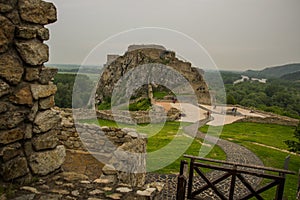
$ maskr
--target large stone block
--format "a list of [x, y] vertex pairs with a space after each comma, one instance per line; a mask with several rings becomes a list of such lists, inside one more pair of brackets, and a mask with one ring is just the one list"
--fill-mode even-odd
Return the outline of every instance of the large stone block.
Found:
[[9, 93], [10, 91], [10, 87], [7, 83], [0, 79], [0, 97], [1, 97]]
[[56, 85], [44, 85], [32, 84], [31, 87], [31, 89], [34, 99], [37, 100], [40, 98], [43, 98], [48, 97], [56, 93], [57, 89]]
[[16, 128], [11, 130], [0, 131], [0, 144], [7, 144], [12, 143], [19, 140], [23, 139], [24, 134], [22, 130], [20, 128]]
[[58, 71], [58, 69], [56, 68], [52, 68], [44, 67], [43, 69], [42, 67], [40, 74], [40, 78], [39, 80], [41, 84], [48, 84], [50, 80], [51, 81], [52, 80]]
[[0, 158], [1, 156], [4, 162], [5, 162], [17, 156], [22, 154], [21, 145], [20, 143], [13, 143], [15, 144], [8, 145], [2, 148], [0, 148]]
[[23, 60], [28, 64], [34, 66], [41, 65], [49, 60], [49, 47], [41, 42], [37, 40], [30, 40], [28, 41], [22, 41], [16, 42], [17, 49], [19, 52]]
[[11, 22], [15, 24], [16, 25], [22, 24], [21, 23], [21, 21], [18, 10], [13, 10], [13, 11], [6, 14], [6, 17], [11, 20]]
[[3, 102], [0, 102], [0, 113], [4, 113], [5, 112], [9, 109], [7, 104]]
[[15, 179], [23, 176], [29, 173], [29, 170], [27, 166], [27, 162], [26, 158], [22, 157], [18, 157], [16, 158], [11, 160], [3, 164], [2, 169], [3, 167], [2, 175], [4, 179], [5, 180], [7, 181]]
[[38, 68], [26, 68], [25, 71], [25, 80], [28, 81], [34, 81], [39, 79], [39, 77], [40, 69]]
[[47, 149], [51, 149], [55, 148], [58, 144], [58, 140], [57, 136], [58, 132], [57, 130], [52, 130], [44, 134], [40, 135], [38, 135], [32, 139], [32, 144], [35, 150], [38, 151]]
[[14, 93], [11, 97], [10, 95], [10, 101], [11, 101], [16, 104], [27, 105], [33, 106], [33, 99], [29, 85], [24, 85], [24, 84], [18, 88]]
[[27, 113], [23, 111], [10, 111], [3, 114], [0, 114], [0, 129], [10, 129], [14, 128], [23, 121], [25, 120]]
[[21, 61], [15, 54], [10, 54], [7, 53], [0, 55], [0, 77], [4, 78], [6, 80], [10, 83], [14, 84], [18, 84], [21, 80], [24, 70], [22, 66]]
[[9, 5], [14, 8], [16, 6], [17, 2], [17, 0], [0, 0], [0, 3], [4, 4]]
[[36, 38], [37, 34], [37, 28], [32, 26], [17, 26], [16, 29], [16, 37], [23, 39], [32, 39]]
[[13, 10], [13, 7], [10, 5], [5, 4], [1, 3], [0, 4], [0, 13], [5, 13], [9, 12]]
[[55, 22], [57, 19], [55, 6], [51, 3], [46, 2], [39, 0], [20, 0], [19, 3], [19, 8], [21, 16], [21, 18], [25, 21], [31, 22], [33, 23], [45, 25], [51, 23]]
[[66, 155], [65, 148], [63, 145], [59, 145], [61, 146], [57, 146], [54, 150], [49, 151], [37, 152], [32, 153], [29, 158], [29, 164], [31, 168], [33, 173], [39, 175], [46, 175], [58, 169], [63, 163]]
[[50, 36], [49, 30], [48, 29], [43, 27], [43, 28], [38, 29], [37, 31], [37, 35], [39, 39], [44, 40], [49, 40]]
[[0, 30], [0, 53], [4, 53], [5, 52], [9, 49], [9, 45], [12, 43], [14, 35], [15, 27], [6, 17], [0, 16], [0, 25], [1, 23]]
[[47, 109], [52, 108], [55, 104], [54, 95], [53, 95], [49, 97], [44, 99], [40, 99], [39, 102], [40, 109], [44, 110]]
[[32, 122], [34, 121], [39, 108], [38, 102], [35, 102], [29, 113], [27, 117], [28, 120]]
[[47, 111], [39, 112], [36, 116], [36, 117], [34, 121], [34, 125], [33, 132], [36, 133], [41, 133], [46, 132], [58, 125], [60, 121], [60, 117], [58, 113], [52, 110], [45, 110]]

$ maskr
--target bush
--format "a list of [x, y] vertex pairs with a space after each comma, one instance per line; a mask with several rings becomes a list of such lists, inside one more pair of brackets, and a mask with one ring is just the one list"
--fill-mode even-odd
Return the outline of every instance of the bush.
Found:
[[132, 111], [146, 111], [150, 109], [151, 107], [151, 100], [148, 98], [143, 98], [145, 99], [141, 99], [138, 101], [129, 105], [129, 110]]

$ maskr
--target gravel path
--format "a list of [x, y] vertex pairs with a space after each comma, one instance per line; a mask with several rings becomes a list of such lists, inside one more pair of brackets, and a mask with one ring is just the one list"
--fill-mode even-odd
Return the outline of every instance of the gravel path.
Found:
[[[262, 161], [253, 153], [244, 147], [229, 141], [228, 141], [210, 136], [205, 138], [209, 142], [217, 141], [216, 145], [223, 149], [227, 157], [227, 161], [253, 165], [258, 165], [263, 166]], [[152, 174], [148, 174], [146, 179], [150, 182], [156, 181], [165, 183], [164, 194], [164, 199], [172, 200], [176, 199], [177, 181], [177, 175], [166, 175]], [[243, 195], [248, 192], [248, 191], [238, 179], [237, 180], [235, 190], [235, 195], [236, 193], [235, 199], [237, 199]], [[225, 195], [225, 196], [229, 196], [230, 180], [231, 179], [227, 179], [217, 184], [217, 188], [221, 188]], [[209, 189], [197, 196], [201, 199], [207, 199], [205, 200], [214, 199], [219, 199], [214, 193], [211, 189]], [[256, 185], [258, 186], [262, 179], [256, 177], [250, 176], [244, 176], [252, 185]], [[210, 180], [215, 177], [220, 176], [224, 172], [217, 171], [213, 171], [207, 174]], [[196, 188], [204, 184], [203, 180], [198, 176], [195, 176], [194, 180], [194, 184]], [[196, 137], [204, 139], [205, 137], [205, 134], [198, 132]], [[183, 130], [189, 135], [189, 127], [187, 127]]]

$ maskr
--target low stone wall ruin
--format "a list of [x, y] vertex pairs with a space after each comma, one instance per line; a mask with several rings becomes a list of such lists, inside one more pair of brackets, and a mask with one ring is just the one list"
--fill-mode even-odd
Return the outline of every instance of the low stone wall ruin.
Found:
[[[261, 117], [247, 116], [244, 118], [238, 120], [235, 122], [247, 122], [258, 123], [271, 124], [275, 124], [289, 126], [297, 126], [299, 122], [299, 120], [287, 117], [281, 116], [277, 116], [273, 115], [268, 117], [263, 118]], [[268, 114], [270, 114], [269, 112]]]
[[[74, 150], [86, 152], [87, 151], [101, 162], [105, 164], [103, 172], [105, 176], [109, 176], [111, 178], [117, 183], [122, 183], [134, 186], [143, 186], [145, 182], [146, 160], [145, 155], [146, 151], [147, 139], [144, 135], [138, 134], [134, 129], [124, 128], [123, 129], [110, 127], [100, 127], [96, 125], [75, 123], [73, 118], [71, 109], [65, 109], [61, 111], [62, 123], [62, 131], [58, 134], [59, 142], [65, 146], [67, 150]], [[132, 154], [137, 153], [137, 156], [132, 156]], [[112, 178], [111, 175], [115, 176]], [[136, 173], [141, 172], [143, 173]]]
[[164, 110], [157, 112], [155, 111], [151, 113], [152, 112], [146, 111], [119, 111], [113, 114], [111, 110], [105, 110], [97, 111], [97, 118], [102, 119], [114, 121], [121, 123], [130, 124], [137, 124], [156, 123], [160, 123], [166, 121], [174, 121], [180, 118], [180, 111], [175, 108], [171, 108], [166, 114]]

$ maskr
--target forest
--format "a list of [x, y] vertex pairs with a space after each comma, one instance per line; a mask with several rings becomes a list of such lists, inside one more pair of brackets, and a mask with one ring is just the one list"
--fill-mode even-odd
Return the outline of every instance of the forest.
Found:
[[300, 118], [300, 82], [296, 81], [286, 80], [278, 78], [274, 78], [268, 79], [267, 83], [260, 83], [257, 81], [247, 81], [237, 84], [233, 84], [233, 80], [238, 80], [234, 78], [238, 75], [234, 73], [224, 72], [226, 73], [221, 72], [222, 77], [224, 81], [226, 92], [226, 100], [227, 104], [238, 104], [244, 106], [278, 114], [295, 118]]
[[[76, 102], [73, 102], [73, 105], [75, 105], [75, 107], [79, 107], [87, 105], [88, 102], [91, 94], [89, 94], [87, 90], [84, 89], [94, 87], [93, 83], [89, 78], [88, 76], [80, 74], [76, 78], [76, 74], [62, 74], [58, 73], [54, 78], [54, 82], [57, 86], [58, 90], [55, 96], [55, 103], [58, 107], [65, 108], [72, 108], [72, 100], [73, 91], [77, 91], [74, 94], [76, 98], [75, 97]], [[80, 83], [80, 87], [73, 88], [75, 80], [75, 79]]]

